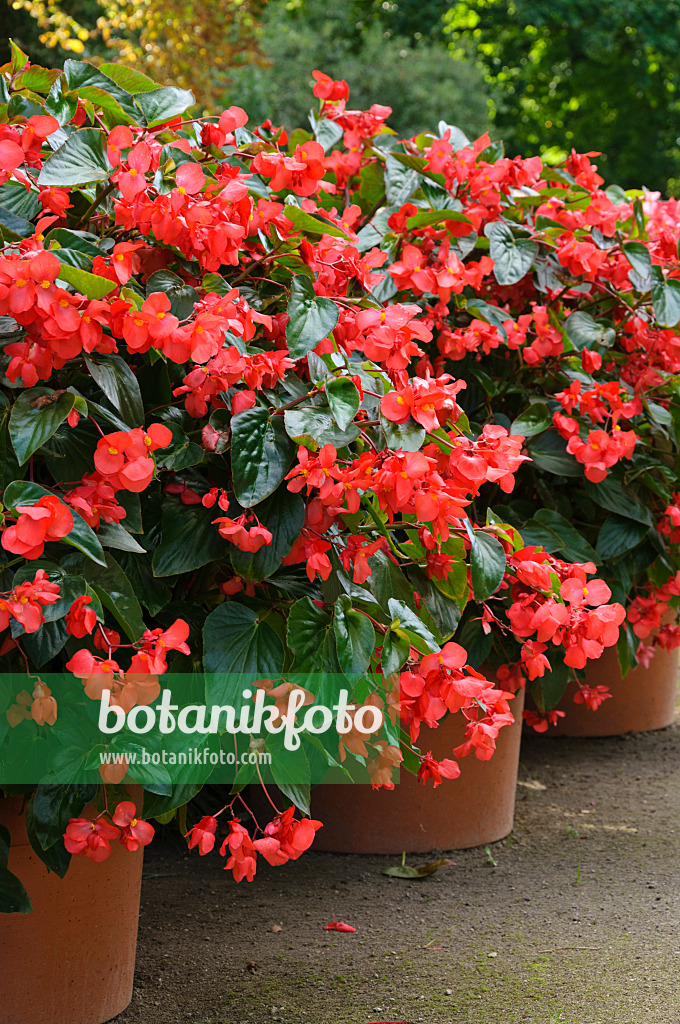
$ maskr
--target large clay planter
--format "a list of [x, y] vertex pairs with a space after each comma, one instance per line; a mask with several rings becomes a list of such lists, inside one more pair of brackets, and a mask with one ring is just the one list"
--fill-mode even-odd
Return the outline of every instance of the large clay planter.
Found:
[[557, 709], [567, 712], [565, 717], [560, 719], [557, 726], [549, 728], [548, 735], [600, 737], [655, 730], [669, 726], [674, 722], [676, 701], [678, 694], [678, 649], [670, 652], [658, 647], [648, 668], [639, 665], [622, 678], [615, 648], [607, 648], [600, 659], [589, 663], [586, 674], [586, 683], [592, 686], [604, 684], [608, 686], [612, 694], [595, 712], [589, 711], [584, 704], [574, 704], [573, 697], [577, 689], [575, 682], [570, 684]]
[[[516, 722], [500, 731], [494, 756], [484, 763], [472, 755], [460, 760], [461, 776], [455, 780], [445, 780], [435, 791], [430, 782], [425, 788], [411, 773], [401, 772], [400, 780], [393, 790], [374, 790], [368, 785], [322, 785], [312, 790], [312, 815], [325, 823], [315, 836], [314, 849], [343, 853], [385, 854], [414, 853], [468, 848], [493, 842], [507, 836], [512, 831], [519, 757], [523, 696], [522, 692], [510, 703]], [[449, 715], [435, 731], [422, 727], [418, 743], [420, 750], [431, 750], [437, 759], [450, 757], [453, 748], [463, 742], [465, 725], [461, 715]]]
[[129, 852], [116, 842], [108, 859], [99, 864], [84, 858], [73, 858], [64, 880], [48, 870], [29, 845], [19, 798], [0, 798], [0, 822], [11, 831], [9, 869], [20, 879], [33, 903], [33, 914], [0, 914], [0, 1021], [4, 1024], [102, 1024], [121, 1012], [131, 1002], [143, 858], [143, 851]]

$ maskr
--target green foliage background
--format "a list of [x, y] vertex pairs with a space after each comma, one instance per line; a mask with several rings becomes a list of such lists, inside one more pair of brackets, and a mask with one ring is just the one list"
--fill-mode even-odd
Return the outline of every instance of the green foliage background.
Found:
[[[407, 136], [444, 118], [474, 136], [489, 128], [493, 138], [504, 138], [508, 155], [540, 153], [556, 163], [569, 149], [602, 151], [598, 164], [608, 183], [616, 182], [626, 187], [646, 186], [668, 195], [680, 193], [680, 0], [467, 0], [451, 4], [451, 0], [269, 0], [264, 8], [260, 46], [265, 65], [234, 68], [223, 78], [224, 103], [245, 106], [254, 121], [269, 117], [290, 127], [307, 124], [312, 70], [318, 68], [350, 82], [350, 107], [361, 108], [376, 102], [393, 106], [392, 127]], [[58, 48], [49, 50], [40, 41], [36, 23], [25, 10], [12, 10], [11, 0], [0, 0], [7, 8], [1, 23], [37, 63], [58, 65], [64, 55]], [[76, 0], [72, 12], [84, 24], [93, 23], [102, 10], [93, 0]], [[207, 76], [214, 86], [215, 69], [197, 67], [196, 84]], [[98, 58], [102, 40], [93, 40], [84, 58]]]

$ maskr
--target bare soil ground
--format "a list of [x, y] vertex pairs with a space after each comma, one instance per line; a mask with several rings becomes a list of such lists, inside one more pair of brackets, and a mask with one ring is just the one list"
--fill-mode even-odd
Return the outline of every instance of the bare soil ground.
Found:
[[[677, 727], [655, 733], [600, 740], [527, 738], [523, 746], [515, 830], [509, 838], [490, 847], [452, 853], [454, 865], [420, 882], [391, 879], [380, 872], [399, 858], [310, 854], [278, 870], [263, 867], [253, 884], [236, 885], [216, 854], [203, 858], [161, 845], [147, 853], [134, 999], [115, 1024], [358, 1024], [381, 1021], [435, 1024], [680, 1024], [680, 732]], [[328, 933], [322, 927], [335, 916], [358, 927], [356, 934]]]

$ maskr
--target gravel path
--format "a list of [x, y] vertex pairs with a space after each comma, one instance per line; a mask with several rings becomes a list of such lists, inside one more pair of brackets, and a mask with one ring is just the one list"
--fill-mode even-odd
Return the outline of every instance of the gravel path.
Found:
[[[216, 854], [203, 858], [161, 845], [147, 854], [134, 999], [115, 1024], [361, 1024], [377, 1021], [433, 1024], [680, 1024], [680, 733], [677, 726], [661, 732], [602, 740], [528, 738], [523, 744], [515, 830], [509, 838], [488, 848], [452, 853], [453, 865], [420, 882], [401, 881], [380, 874], [395, 858], [308, 854], [295, 864], [260, 871], [253, 884], [235, 885]], [[322, 926], [334, 916], [357, 926], [357, 934], [327, 933]]]

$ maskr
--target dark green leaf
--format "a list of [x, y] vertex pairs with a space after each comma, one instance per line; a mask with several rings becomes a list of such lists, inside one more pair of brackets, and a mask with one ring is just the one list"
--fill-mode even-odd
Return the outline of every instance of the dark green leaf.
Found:
[[552, 425], [552, 415], [547, 405], [542, 402], [538, 402], [532, 404], [513, 421], [510, 430], [511, 434], [519, 434], [525, 437], [532, 437], [540, 433]]
[[363, 614], [353, 609], [351, 600], [346, 595], [341, 595], [336, 602], [333, 622], [338, 660], [342, 671], [351, 679], [362, 676], [368, 668], [375, 645], [375, 632], [372, 624]]
[[153, 555], [153, 574], [158, 577], [169, 576], [194, 570], [219, 558], [224, 558], [229, 548], [229, 544], [220, 537], [217, 526], [211, 522], [219, 515], [219, 509], [205, 509], [202, 505], [190, 506], [172, 502], [166, 502], [163, 507], [162, 515], [161, 540]]
[[383, 639], [383, 646], [381, 660], [381, 665], [383, 673], [386, 677], [400, 670], [407, 660], [410, 653], [410, 642], [407, 636], [388, 630]]
[[32, 812], [33, 830], [37, 840], [44, 849], [48, 849], [62, 838], [70, 818], [80, 816], [84, 808], [95, 796], [97, 789], [96, 785], [77, 785], [67, 786], [42, 784], [37, 787], [32, 803]]
[[643, 522], [637, 522], [633, 519], [612, 513], [603, 523], [597, 538], [597, 551], [603, 560], [615, 558], [636, 547], [644, 538], [649, 530], [648, 524]]
[[21, 636], [21, 645], [29, 659], [36, 668], [40, 669], [59, 653], [63, 648], [68, 638], [65, 619], [56, 621], [44, 622], [38, 631]]
[[256, 612], [232, 599], [216, 607], [207, 617], [203, 631], [204, 656], [203, 661], [205, 671], [211, 673], [253, 673], [263, 676], [276, 676], [283, 670], [284, 652], [280, 637], [266, 621], [260, 621]]
[[9, 427], [10, 409], [5, 409], [0, 416], [0, 492], [12, 481], [20, 477], [21, 473], [14, 449], [11, 442], [9, 431]]
[[133, 587], [118, 563], [111, 554], [106, 553], [106, 568], [95, 567], [88, 564], [83, 568], [83, 573], [104, 606], [112, 613], [131, 641], [139, 640], [146, 628], [143, 619], [141, 608]]
[[295, 454], [295, 446], [286, 433], [282, 417], [277, 416], [271, 417], [266, 409], [258, 405], [240, 413], [232, 419], [232, 451], [231, 456], [234, 493], [242, 507], [250, 507], [257, 504], [270, 495], [279, 486], [289, 469]]
[[118, 354], [85, 356], [85, 362], [92, 377], [112, 404], [120, 413], [126, 424], [131, 427], [143, 426], [144, 420], [144, 409], [138, 382], [134, 374], [123, 358]]
[[[440, 648], [435, 637], [418, 615], [405, 603], [394, 598], [390, 598], [388, 602], [388, 611], [392, 618], [391, 628], [394, 630], [400, 628], [425, 642], [425, 653], [432, 651], [438, 652]], [[415, 644], [420, 650], [420, 646], [415, 640]]]
[[72, 410], [77, 397], [69, 392], [56, 392], [49, 388], [35, 387], [21, 392], [13, 405], [9, 425], [9, 433], [20, 465], [24, 465], [30, 458], [56, 431]]
[[335, 420], [341, 431], [346, 431], [360, 407], [361, 401], [358, 389], [353, 381], [348, 378], [341, 377], [328, 380], [325, 389], [327, 399]]
[[178, 424], [168, 420], [165, 424], [171, 431], [174, 437], [171, 443], [167, 448], [159, 450], [155, 456], [157, 466], [178, 472], [182, 470], [199, 464], [205, 456], [205, 450], [202, 446], [190, 441], [182, 428]]
[[412, 230], [435, 224], [444, 224], [449, 221], [461, 222], [471, 224], [471, 222], [467, 216], [459, 210], [447, 209], [435, 209], [420, 212], [411, 216], [407, 220], [407, 229]]
[[171, 301], [171, 313], [180, 320], [184, 320], [191, 316], [195, 305], [199, 300], [199, 295], [195, 288], [187, 284], [177, 275], [167, 270], [158, 270], [148, 278], [146, 285], [146, 296], [160, 292], [166, 294]]
[[578, 477], [582, 476], [582, 469], [573, 456], [566, 451], [566, 441], [554, 430], [550, 429], [542, 433], [532, 440], [528, 446], [528, 452], [537, 467], [559, 476]]
[[338, 306], [331, 299], [316, 296], [312, 283], [306, 276], [299, 274], [293, 278], [291, 285], [291, 295], [287, 310], [289, 321], [286, 328], [286, 339], [291, 359], [301, 359], [322, 340], [328, 336], [337, 324], [339, 316]]
[[470, 558], [471, 572], [471, 579], [474, 596], [477, 601], [484, 601], [494, 594], [502, 582], [506, 567], [506, 557], [504, 548], [497, 538], [481, 531], [475, 530], [471, 543], [471, 554]]
[[70, 865], [71, 855], [65, 848], [63, 838], [59, 839], [45, 850], [38, 838], [35, 827], [33, 811], [33, 798], [27, 804], [25, 815], [25, 822], [27, 835], [32, 848], [37, 856], [41, 859], [48, 869], [56, 874], [60, 879], [64, 877]]
[[590, 498], [602, 507], [616, 514], [650, 526], [653, 525], [653, 517], [649, 508], [636, 500], [623, 486], [620, 480], [609, 473], [606, 479], [598, 484], [585, 480], [585, 488]]
[[552, 548], [549, 550], [561, 550], [566, 558], [570, 561], [576, 561], [583, 562], [588, 561], [599, 562], [597, 553], [590, 544], [570, 522], [557, 512], [546, 508], [541, 508], [536, 512], [535, 519], [541, 524], [556, 533], [562, 545], [559, 549]]

